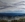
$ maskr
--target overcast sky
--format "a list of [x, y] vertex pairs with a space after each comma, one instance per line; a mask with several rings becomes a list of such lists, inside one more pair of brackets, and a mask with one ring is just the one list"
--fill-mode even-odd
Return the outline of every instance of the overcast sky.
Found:
[[[2, 9], [2, 10], [0, 10], [0, 12], [7, 12], [7, 11], [13, 11], [14, 12], [14, 11], [18, 11], [21, 10], [25, 12], [25, 9], [19, 9], [19, 8], [25, 8], [25, 6], [18, 6], [19, 8], [17, 8], [16, 6], [15, 7], [9, 7], [10, 8]], [[2, 2], [6, 2], [8, 6], [18, 2], [17, 3], [21, 1], [23, 1], [23, 0], [1, 0]], [[25, 0], [24, 0], [25, 1]]]

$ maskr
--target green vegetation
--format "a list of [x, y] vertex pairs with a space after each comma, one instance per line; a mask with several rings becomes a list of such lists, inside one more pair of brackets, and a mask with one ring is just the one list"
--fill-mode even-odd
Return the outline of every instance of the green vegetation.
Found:
[[21, 18], [18, 20], [13, 20], [10, 22], [25, 22], [25, 18]]
[[[25, 22], [25, 18], [21, 18], [18, 20], [11, 20], [11, 22]], [[6, 20], [1, 20], [0, 18], [0, 22], [9, 22]]]
[[17, 22], [17, 20], [13, 20], [10, 22]]
[[9, 22], [6, 20], [0, 20], [0, 22]]

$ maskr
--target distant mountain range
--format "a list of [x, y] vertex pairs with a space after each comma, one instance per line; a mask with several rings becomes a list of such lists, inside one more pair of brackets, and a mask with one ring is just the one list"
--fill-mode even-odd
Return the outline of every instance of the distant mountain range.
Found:
[[25, 14], [25, 13], [0, 13], [0, 16], [24, 16]]

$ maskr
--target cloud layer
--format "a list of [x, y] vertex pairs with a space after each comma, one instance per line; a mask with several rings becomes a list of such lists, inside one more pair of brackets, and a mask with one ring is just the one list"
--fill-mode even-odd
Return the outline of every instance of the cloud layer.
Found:
[[[13, 7], [9, 7], [5, 9], [0, 10], [0, 13], [25, 13], [25, 5], [21, 5], [17, 6], [16, 4], [16, 6], [10, 5]], [[23, 8], [24, 8], [24, 9], [23, 10]]]

